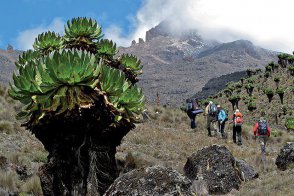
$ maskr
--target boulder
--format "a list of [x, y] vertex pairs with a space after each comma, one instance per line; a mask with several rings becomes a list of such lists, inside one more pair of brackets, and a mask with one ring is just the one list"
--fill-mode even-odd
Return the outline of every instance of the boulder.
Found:
[[124, 174], [115, 180], [113, 184], [109, 188], [104, 195], [106, 196], [121, 195], [133, 195], [131, 196], [140, 195], [192, 195], [190, 188], [191, 184], [190, 180], [173, 169], [161, 166], [155, 166], [133, 170], [129, 172]]
[[236, 160], [236, 168], [238, 172], [238, 174], [240, 177], [242, 181], [247, 181], [251, 180], [255, 178], [258, 178], [259, 174], [253, 169], [254, 168], [245, 162], [247, 161], [234, 159]]
[[204, 179], [208, 188], [209, 194], [225, 194], [229, 192], [233, 189], [239, 189], [241, 182], [240, 178], [236, 169], [235, 168], [235, 159], [226, 147], [215, 145], [211, 145], [213, 146], [206, 147], [191, 155], [188, 159], [184, 167], [184, 171], [187, 177], [191, 180], [198, 180], [200, 177]]
[[280, 151], [280, 152], [276, 160], [276, 164], [278, 168], [279, 169], [284, 171], [285, 170], [291, 165], [294, 165], [294, 142], [288, 142]]

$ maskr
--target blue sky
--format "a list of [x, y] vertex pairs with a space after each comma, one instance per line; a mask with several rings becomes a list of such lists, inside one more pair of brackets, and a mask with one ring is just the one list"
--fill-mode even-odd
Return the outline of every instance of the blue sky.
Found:
[[294, 49], [294, 35], [293, 14], [294, 0], [184, 0], [2, 0], [0, 6], [0, 48], [6, 49], [8, 43], [12, 44], [15, 48], [23, 50], [31, 48], [35, 38], [38, 34], [49, 30], [62, 33], [66, 21], [74, 17], [86, 16], [96, 19], [102, 27], [105, 38], [109, 38], [116, 42], [118, 46], [129, 46], [132, 40], [144, 39], [146, 31], [155, 26], [165, 19], [170, 19], [171, 25], [173, 31], [182, 31], [186, 29], [197, 29], [199, 34], [206, 39], [215, 39], [222, 42], [234, 41], [238, 39], [246, 39], [251, 41], [256, 45], [272, 50], [291, 53]]
[[111, 26], [115, 25], [121, 28], [121, 35], [125, 36], [133, 30], [134, 26], [132, 21], [142, 3], [142, 0], [67, 0], [6, 0], [1, 2], [0, 21], [1, 25], [0, 34], [0, 48], [6, 48], [7, 44], [10, 43], [17, 47], [22, 47], [17, 39], [21, 34], [28, 30], [39, 29], [45, 29], [50, 26], [54, 29], [56, 25], [63, 26], [57, 23], [62, 23], [74, 17], [83, 16], [95, 18], [102, 27], [106, 29]]

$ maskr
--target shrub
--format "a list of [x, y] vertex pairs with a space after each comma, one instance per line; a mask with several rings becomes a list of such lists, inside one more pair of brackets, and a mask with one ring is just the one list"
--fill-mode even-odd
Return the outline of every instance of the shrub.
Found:
[[294, 75], [294, 65], [292, 65], [288, 67], [289, 72], [293, 77]]
[[267, 96], [270, 103], [274, 95], [274, 93], [273, 89], [269, 87], [270, 88], [266, 88], [264, 91], [264, 92]]
[[253, 110], [257, 109], [256, 102], [252, 101], [248, 103], [248, 109], [249, 111], [253, 111]]
[[288, 130], [294, 131], [294, 118], [287, 118], [286, 121], [285, 125]]
[[265, 78], [268, 78], [270, 76], [270, 72], [268, 71], [266, 71], [264, 75]]

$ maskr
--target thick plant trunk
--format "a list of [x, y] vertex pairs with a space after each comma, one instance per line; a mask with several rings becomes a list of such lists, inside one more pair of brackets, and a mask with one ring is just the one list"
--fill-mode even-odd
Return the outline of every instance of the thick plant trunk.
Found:
[[121, 140], [134, 126], [133, 124], [123, 120], [115, 126], [111, 126], [110, 117], [99, 111], [99, 115], [103, 114], [103, 116], [96, 116], [90, 110], [83, 115], [74, 115], [64, 118], [45, 119], [37, 126], [29, 127], [32, 131], [43, 144], [45, 148], [49, 153], [47, 163], [40, 167], [39, 172], [43, 193], [45, 196], [62, 195], [102, 195], [118, 176], [118, 172], [115, 159], [116, 147], [120, 144]]

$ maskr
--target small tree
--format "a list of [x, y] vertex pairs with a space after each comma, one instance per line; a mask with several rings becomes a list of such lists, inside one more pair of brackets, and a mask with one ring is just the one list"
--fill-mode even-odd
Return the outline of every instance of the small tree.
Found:
[[248, 110], [252, 112], [253, 111], [257, 109], [256, 104], [256, 102], [252, 101], [251, 100], [248, 104]]
[[274, 92], [272, 88], [266, 88], [265, 91], [264, 91], [268, 98], [270, 104], [270, 102], [271, 102], [274, 95]]
[[276, 93], [279, 95], [280, 99], [282, 105], [283, 103], [283, 99], [285, 91], [285, 89], [283, 88], [278, 88], [276, 91]]
[[232, 95], [229, 99], [229, 101], [232, 105], [233, 110], [234, 110], [236, 105], [237, 109], [238, 107], [239, 109], [238, 104], [240, 100], [241, 99], [239, 95]]
[[264, 75], [265, 78], [268, 78], [270, 76], [270, 72], [268, 71], [266, 71]]
[[224, 91], [224, 92], [226, 95], [226, 97], [230, 97], [232, 95], [232, 91], [230, 89], [226, 88]]
[[142, 111], [144, 103], [144, 97], [140, 88], [136, 85], [137, 77], [141, 72], [142, 67], [139, 60], [135, 56], [124, 54], [116, 58], [117, 50], [116, 46], [112, 41], [102, 38], [101, 29], [95, 20], [84, 18], [75, 18], [68, 22], [63, 37], [51, 31], [40, 34], [33, 45], [34, 50], [25, 51], [16, 63], [18, 74], [13, 75], [13, 83], [9, 92], [10, 96], [26, 105], [17, 117], [25, 120], [24, 126], [34, 134], [43, 144], [45, 148], [49, 153], [47, 163], [40, 167], [40, 178], [44, 195], [85, 195], [90, 192], [94, 195], [102, 195], [118, 176], [118, 171], [115, 158], [116, 148], [127, 133], [135, 127], [134, 122], [137, 114]]
[[256, 73], [256, 71], [251, 69], [247, 69], [246, 72], [247, 76], [250, 77]]
[[288, 70], [291, 76], [294, 76], [294, 66], [292, 65], [288, 67]]
[[282, 53], [278, 55], [279, 61], [278, 59], [278, 63], [282, 66], [280, 67], [285, 68], [287, 65], [289, 55], [290, 57], [291, 55], [290, 54]]
[[265, 67], [266, 71], [267, 72], [271, 73], [272, 69], [272, 67], [268, 65], [268, 66]]
[[274, 78], [275, 85], [276, 83], [276, 88], [278, 89], [280, 81], [281, 78], [277, 76]]
[[249, 84], [245, 85], [245, 87], [249, 96], [253, 96], [252, 95], [254, 89], [254, 85], [251, 83], [247, 83]]

